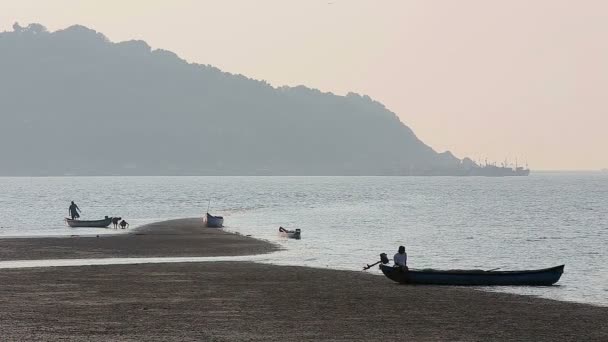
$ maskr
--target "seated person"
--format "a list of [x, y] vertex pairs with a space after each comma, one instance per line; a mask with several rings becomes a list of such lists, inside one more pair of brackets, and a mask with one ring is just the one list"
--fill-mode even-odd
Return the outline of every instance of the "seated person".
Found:
[[407, 255], [405, 251], [405, 247], [403, 246], [399, 246], [398, 253], [395, 254], [393, 258], [395, 268], [396, 267], [398, 267], [405, 271], [409, 270], [408, 269], [407, 264]]
[[128, 222], [123, 219], [120, 223], [121, 228], [124, 229], [128, 227], [130, 225], [127, 223]]

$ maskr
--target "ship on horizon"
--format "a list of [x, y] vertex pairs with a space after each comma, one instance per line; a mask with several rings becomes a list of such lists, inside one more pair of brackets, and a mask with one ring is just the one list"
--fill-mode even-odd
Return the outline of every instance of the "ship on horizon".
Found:
[[488, 164], [487, 159], [484, 165], [473, 163], [472, 163], [468, 171], [469, 171], [468, 176], [486, 176], [493, 177], [516, 176], [527, 176], [530, 174], [530, 170], [527, 166], [525, 167], [520, 166], [516, 163], [514, 167], [510, 166], [506, 161], [499, 166], [496, 165], [496, 163], [492, 163]]
[[457, 163], [434, 168], [429, 167], [421, 169], [418, 169], [412, 166], [409, 167], [406, 172], [397, 174], [408, 176], [457, 176], [461, 177], [476, 176], [495, 177], [518, 176], [529, 176], [530, 170], [527, 165], [524, 167], [518, 165], [517, 160], [514, 166], [506, 161], [498, 165], [495, 163], [487, 163], [487, 159], [485, 163], [476, 162], [470, 158], [466, 157], [461, 160], [457, 160]]
[[516, 167], [514, 168], [506, 166], [485, 165], [483, 166], [478, 166], [474, 167], [469, 170], [469, 176], [490, 176], [494, 177], [513, 176], [528, 176], [530, 173], [530, 169], [522, 167]]

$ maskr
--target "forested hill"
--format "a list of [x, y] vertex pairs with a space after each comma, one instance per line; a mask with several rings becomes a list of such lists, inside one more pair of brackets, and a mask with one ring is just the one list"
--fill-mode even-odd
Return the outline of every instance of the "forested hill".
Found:
[[265, 82], [224, 72], [212, 66], [188, 63], [167, 50], [152, 50], [144, 41], [111, 42], [101, 33], [78, 25], [50, 33], [39, 23], [23, 27], [15, 23], [13, 31], [0, 33], [0, 175], [356, 175], [459, 174], [462, 162], [448, 152], [439, 154], [419, 140], [411, 130], [381, 104], [365, 96], [354, 94], [339, 96], [304, 87], [274, 87]]

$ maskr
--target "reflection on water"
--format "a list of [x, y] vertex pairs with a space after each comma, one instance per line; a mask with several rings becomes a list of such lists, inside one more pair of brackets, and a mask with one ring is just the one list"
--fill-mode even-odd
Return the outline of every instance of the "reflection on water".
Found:
[[[77, 177], [55, 178], [0, 178], [0, 236], [57, 235], [117, 233], [111, 229], [88, 231], [67, 228], [63, 222], [70, 201], [75, 200], [83, 211], [83, 219], [107, 216], [123, 216], [132, 226], [171, 218], [200, 217], [207, 211], [208, 199], [212, 199], [210, 212], [224, 216], [227, 230], [277, 243], [287, 250], [257, 260], [283, 265], [300, 265], [335, 269], [360, 270], [364, 264], [376, 261], [381, 251], [392, 255], [400, 244], [406, 246], [410, 265], [415, 268], [431, 268], [534, 269], [566, 264], [565, 272], [556, 288], [502, 288], [498, 290], [519, 293], [530, 293], [550, 298], [608, 305], [608, 174], [548, 174], [509, 178], [457, 177]], [[278, 226], [302, 230], [302, 240], [283, 239], [278, 234]]]

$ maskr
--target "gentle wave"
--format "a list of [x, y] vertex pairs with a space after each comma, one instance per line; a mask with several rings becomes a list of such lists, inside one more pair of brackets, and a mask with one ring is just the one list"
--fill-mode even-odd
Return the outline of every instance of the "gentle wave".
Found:
[[[0, 178], [0, 236], [38, 236], [115, 234], [112, 229], [89, 232], [66, 228], [63, 221], [69, 202], [74, 199], [83, 211], [83, 218], [99, 218], [105, 216], [123, 216], [133, 226], [172, 218], [201, 217], [207, 210], [211, 198], [211, 213], [226, 216], [227, 230], [277, 243], [287, 250], [264, 262], [338, 269], [360, 270], [364, 264], [376, 261], [380, 252], [394, 253], [399, 245], [406, 245], [410, 264], [418, 268], [491, 268], [514, 269], [542, 268], [566, 263], [566, 270], [557, 287], [534, 289], [536, 295], [555, 299], [608, 304], [607, 290], [608, 258], [605, 247], [608, 243], [608, 177], [583, 174], [544, 174], [527, 177], [500, 178], [416, 177], [100, 177]], [[283, 239], [278, 233], [278, 226], [302, 229], [302, 240]], [[508, 292], [525, 293], [527, 289], [501, 289]]]

